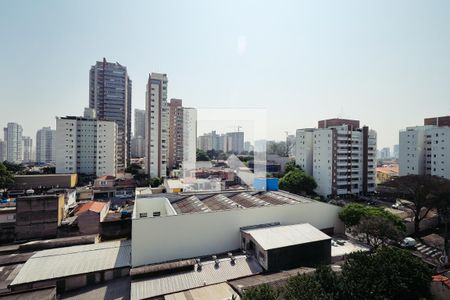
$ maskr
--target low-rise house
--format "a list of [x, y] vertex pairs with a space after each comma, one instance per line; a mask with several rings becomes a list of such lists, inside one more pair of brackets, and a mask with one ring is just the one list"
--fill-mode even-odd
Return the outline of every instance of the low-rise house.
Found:
[[74, 216], [77, 216], [78, 227], [81, 234], [96, 234], [100, 232], [100, 222], [104, 219], [108, 212], [109, 208], [109, 202], [90, 201], [80, 205], [76, 211]]

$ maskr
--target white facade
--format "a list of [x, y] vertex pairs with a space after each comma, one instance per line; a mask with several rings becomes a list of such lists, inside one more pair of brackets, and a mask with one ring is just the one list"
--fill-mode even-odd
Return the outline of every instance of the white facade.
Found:
[[22, 137], [22, 144], [23, 154], [22, 159], [23, 157], [23, 162], [29, 162], [34, 161], [33, 156], [33, 148], [32, 139], [29, 137]]
[[4, 162], [6, 159], [6, 142], [1, 140], [0, 138], [0, 162]]
[[146, 172], [152, 177], [167, 177], [168, 141], [168, 127], [169, 119], [167, 99], [167, 89], [168, 81], [167, 74], [151, 73], [148, 80], [146, 96], [146, 119], [145, 117], [146, 127], [145, 136], [146, 142], [146, 161], [145, 159]]
[[56, 143], [58, 146], [56, 150], [56, 173], [76, 173], [101, 176], [106, 175], [116, 176], [117, 159], [116, 154], [117, 124], [112, 121], [99, 121], [95, 119], [86, 117], [66, 117], [64, 118], [57, 118], [56, 123]]
[[430, 175], [442, 177], [450, 179], [450, 127], [441, 127], [429, 125], [425, 126], [409, 127], [405, 130], [401, 131], [399, 135], [400, 144], [399, 155], [399, 176], [412, 175]]
[[136, 158], [140, 158], [145, 157], [145, 114], [146, 110], [135, 109], [134, 114], [134, 135], [132, 139], [131, 149], [131, 153], [132, 157]]
[[192, 108], [183, 108], [183, 170], [187, 171], [189, 169], [195, 169], [196, 157], [197, 131], [197, 113], [196, 109]]
[[[365, 127], [353, 129], [347, 125], [340, 125], [327, 128], [309, 129], [301, 129], [297, 130], [296, 141], [296, 163], [309, 175], [314, 177], [317, 184], [316, 193], [323, 196], [357, 194], [374, 192], [376, 187], [375, 181], [376, 159], [376, 132]], [[365, 141], [365, 130], [367, 130], [367, 141]], [[363, 154], [366, 146], [367, 155]]]
[[55, 149], [56, 143], [55, 144], [56, 136], [56, 131], [51, 129], [50, 127], [44, 127], [37, 131], [36, 138], [36, 162], [41, 163], [46, 163], [55, 162], [56, 147]]
[[[289, 225], [303, 223], [309, 223], [319, 229], [334, 228], [335, 232], [342, 232], [343, 226], [338, 217], [339, 207], [316, 201], [305, 203], [255, 207], [243, 209], [235, 209], [197, 213], [179, 214], [175, 212], [166, 198], [137, 198], [135, 203], [132, 222], [132, 253], [131, 258], [133, 267], [173, 260], [192, 258], [215, 254], [223, 253], [240, 248], [241, 243], [240, 228], [247, 226], [278, 222], [282, 225]], [[160, 217], [152, 216], [159, 213]]]
[[22, 133], [23, 131], [22, 126], [16, 123], [8, 123], [4, 130], [4, 138], [6, 145], [6, 160], [10, 162], [17, 163], [21, 163], [23, 159], [23, 150]]

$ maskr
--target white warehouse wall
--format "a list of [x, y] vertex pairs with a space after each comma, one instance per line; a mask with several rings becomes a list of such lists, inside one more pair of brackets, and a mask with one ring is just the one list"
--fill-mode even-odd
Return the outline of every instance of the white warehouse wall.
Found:
[[[135, 218], [132, 221], [132, 266], [138, 266], [179, 259], [196, 257], [221, 253], [240, 248], [240, 227], [275, 222], [279, 222], [283, 225], [289, 225], [301, 223], [309, 223], [319, 229], [334, 227], [336, 232], [343, 232], [344, 228], [338, 217], [339, 207], [316, 201], [308, 203], [290, 204], [274, 206], [259, 207], [202, 213], [196, 213], [161, 217]], [[137, 199], [138, 203], [143, 199]]]

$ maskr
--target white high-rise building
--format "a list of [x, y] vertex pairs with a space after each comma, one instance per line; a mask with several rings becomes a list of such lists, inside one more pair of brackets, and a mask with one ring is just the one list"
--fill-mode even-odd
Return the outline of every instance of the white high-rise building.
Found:
[[91, 109], [86, 109], [83, 117], [76, 117], [70, 116], [57, 118], [56, 123], [56, 144], [58, 145], [56, 149], [56, 173], [75, 173], [100, 176], [107, 175], [116, 176], [117, 160], [117, 138], [118, 130], [115, 121], [101, 121], [96, 119], [95, 111]]
[[36, 162], [41, 163], [48, 163], [55, 162], [55, 151], [56, 153], [55, 145], [56, 147], [55, 139], [56, 131], [51, 129], [50, 127], [44, 127], [38, 130], [36, 134]]
[[8, 123], [4, 130], [4, 138], [6, 145], [6, 160], [10, 162], [17, 163], [21, 163], [23, 159], [23, 150], [22, 133], [23, 131], [22, 126], [16, 123]]
[[32, 139], [29, 137], [22, 137], [22, 141], [23, 157], [23, 162], [30, 162], [34, 160], [33, 157], [33, 152]]
[[188, 169], [195, 169], [196, 157], [197, 132], [197, 112], [195, 108], [183, 108], [183, 169], [187, 170]]
[[399, 158], [399, 144], [395, 144], [393, 147], [393, 157], [397, 159]]
[[375, 181], [376, 173], [376, 132], [365, 126], [361, 128], [358, 121], [354, 120], [336, 119], [319, 121], [319, 128], [315, 129], [309, 128], [297, 130], [296, 139], [296, 163], [308, 174], [315, 178], [317, 185], [316, 192], [320, 195], [328, 197], [342, 195], [354, 195], [371, 193], [375, 191], [376, 185]]
[[131, 148], [131, 156], [135, 158], [140, 158], [145, 157], [145, 120], [146, 110], [134, 109], [134, 135], [132, 139]]
[[168, 141], [169, 117], [167, 99], [167, 92], [168, 80], [166, 74], [154, 73], [150, 73], [148, 81], [146, 95], [146, 116], [145, 121], [146, 125], [145, 136], [146, 134], [145, 140], [146, 146], [145, 151], [146, 155], [145, 160], [145, 168], [150, 177], [167, 177]]
[[0, 138], [0, 162], [4, 162], [6, 159], [6, 142], [1, 140]]
[[385, 147], [381, 149], [379, 153], [380, 153], [379, 158], [383, 159], [387, 159], [391, 158], [390, 149], [389, 147]]
[[430, 175], [442, 177], [450, 179], [450, 117], [445, 117], [425, 119], [425, 126], [408, 127], [404, 130], [400, 131], [399, 138], [399, 176], [412, 175]]

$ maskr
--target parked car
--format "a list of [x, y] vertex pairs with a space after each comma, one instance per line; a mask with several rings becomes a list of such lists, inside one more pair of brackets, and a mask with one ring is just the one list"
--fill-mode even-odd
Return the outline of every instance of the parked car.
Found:
[[415, 247], [417, 243], [414, 238], [410, 237], [406, 237], [406, 239], [405, 237], [401, 243], [400, 242], [401, 247], [406, 248], [413, 248]]

